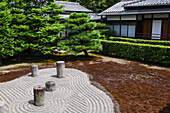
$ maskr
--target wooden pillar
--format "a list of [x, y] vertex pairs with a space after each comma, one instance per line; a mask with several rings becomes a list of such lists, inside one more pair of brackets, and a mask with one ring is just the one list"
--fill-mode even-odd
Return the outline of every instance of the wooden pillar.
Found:
[[143, 25], [144, 21], [144, 14], [142, 14], [142, 22], [141, 20], [142, 24], [142, 29], [141, 34], [142, 32], [142, 38], [145, 38], [144, 29], [144, 23]]
[[162, 39], [163, 35], [162, 37], [163, 31], [163, 24], [164, 22], [162, 18], [161, 27], [161, 31], [160, 40], [162, 40]]
[[170, 12], [168, 15], [168, 22], [167, 35], [167, 40], [170, 40], [168, 39], [170, 35], [169, 36], [170, 31], [169, 33], [170, 27]]
[[120, 29], [119, 36], [121, 36], [121, 14], [120, 17]]
[[135, 39], [137, 36], [138, 24], [138, 15], [136, 15], [136, 21], [135, 34]]
[[127, 24], [127, 38], [128, 36], [129, 24]]
[[152, 31], [153, 19], [153, 14], [151, 14], [151, 26], [150, 35], [150, 39], [152, 39]]

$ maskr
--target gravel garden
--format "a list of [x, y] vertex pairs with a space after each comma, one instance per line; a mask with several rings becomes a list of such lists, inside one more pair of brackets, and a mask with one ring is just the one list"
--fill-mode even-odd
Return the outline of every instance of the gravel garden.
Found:
[[[47, 68], [55, 67], [55, 60], [66, 60], [66, 68], [72, 68], [77, 69], [87, 73], [89, 76], [92, 84], [104, 91], [112, 98], [115, 105], [115, 111], [119, 111], [119, 107], [121, 112], [126, 113], [126, 112], [141, 113], [157, 112], [163, 113], [169, 112], [169, 105], [170, 101], [169, 97], [170, 95], [169, 91], [170, 85], [170, 68], [165, 68], [149, 65], [139, 63], [131, 61], [114, 58], [96, 55], [88, 57], [81, 56], [71, 56], [73, 55], [63, 56], [62, 55], [49, 60], [32, 58], [24, 59], [28, 63], [20, 63], [15, 65], [3, 66], [0, 69], [0, 82], [6, 82], [20, 77], [30, 72], [30, 68], [33, 63], [38, 64], [40, 69]], [[7, 63], [10, 62], [16, 63], [15, 59], [11, 60], [7, 60]], [[117, 101], [119, 104], [118, 106], [116, 103]]]

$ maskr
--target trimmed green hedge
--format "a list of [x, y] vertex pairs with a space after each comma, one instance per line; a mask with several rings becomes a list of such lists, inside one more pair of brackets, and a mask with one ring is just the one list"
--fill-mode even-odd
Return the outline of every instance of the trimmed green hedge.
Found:
[[115, 41], [101, 40], [101, 44], [103, 45], [103, 50], [101, 52], [106, 55], [112, 55], [123, 58], [139, 61], [148, 62], [162, 65], [166, 66], [170, 66], [170, 46], [155, 45], [147, 44], [141, 44], [126, 42]]
[[156, 40], [151, 40], [137, 39], [128, 38], [116, 37], [110, 37], [111, 40], [116, 41], [122, 41], [126, 42], [139, 43], [151, 44], [155, 45], [159, 45], [170, 46], [170, 41], [166, 41]]

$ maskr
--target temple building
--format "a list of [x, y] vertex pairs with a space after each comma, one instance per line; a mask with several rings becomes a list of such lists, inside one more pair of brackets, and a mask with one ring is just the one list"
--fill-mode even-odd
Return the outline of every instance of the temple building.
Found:
[[164, 40], [170, 40], [170, 0], [121, 0], [121, 2], [119, 2], [111, 7], [100, 13], [99, 15], [101, 15], [102, 21], [103, 22], [107, 23], [112, 31], [114, 32], [114, 36], [128, 37], [133, 38], [151, 39]]

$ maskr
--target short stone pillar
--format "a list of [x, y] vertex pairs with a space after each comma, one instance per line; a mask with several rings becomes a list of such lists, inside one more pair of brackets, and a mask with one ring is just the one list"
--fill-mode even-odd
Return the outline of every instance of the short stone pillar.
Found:
[[54, 91], [56, 88], [55, 82], [53, 81], [49, 81], [45, 83], [46, 87], [46, 91]]
[[5, 108], [4, 104], [5, 105], [4, 101], [0, 101], [0, 113], [5, 113], [5, 109], [4, 106]]
[[33, 77], [38, 76], [39, 72], [38, 71], [38, 65], [32, 65], [31, 68], [31, 74]]
[[64, 77], [64, 73], [65, 65], [65, 61], [57, 61], [56, 63], [57, 73], [57, 77], [60, 78]]
[[38, 85], [36, 86], [35, 86], [33, 90], [34, 90], [34, 105], [39, 106], [43, 106], [44, 105], [45, 95], [45, 87]]

